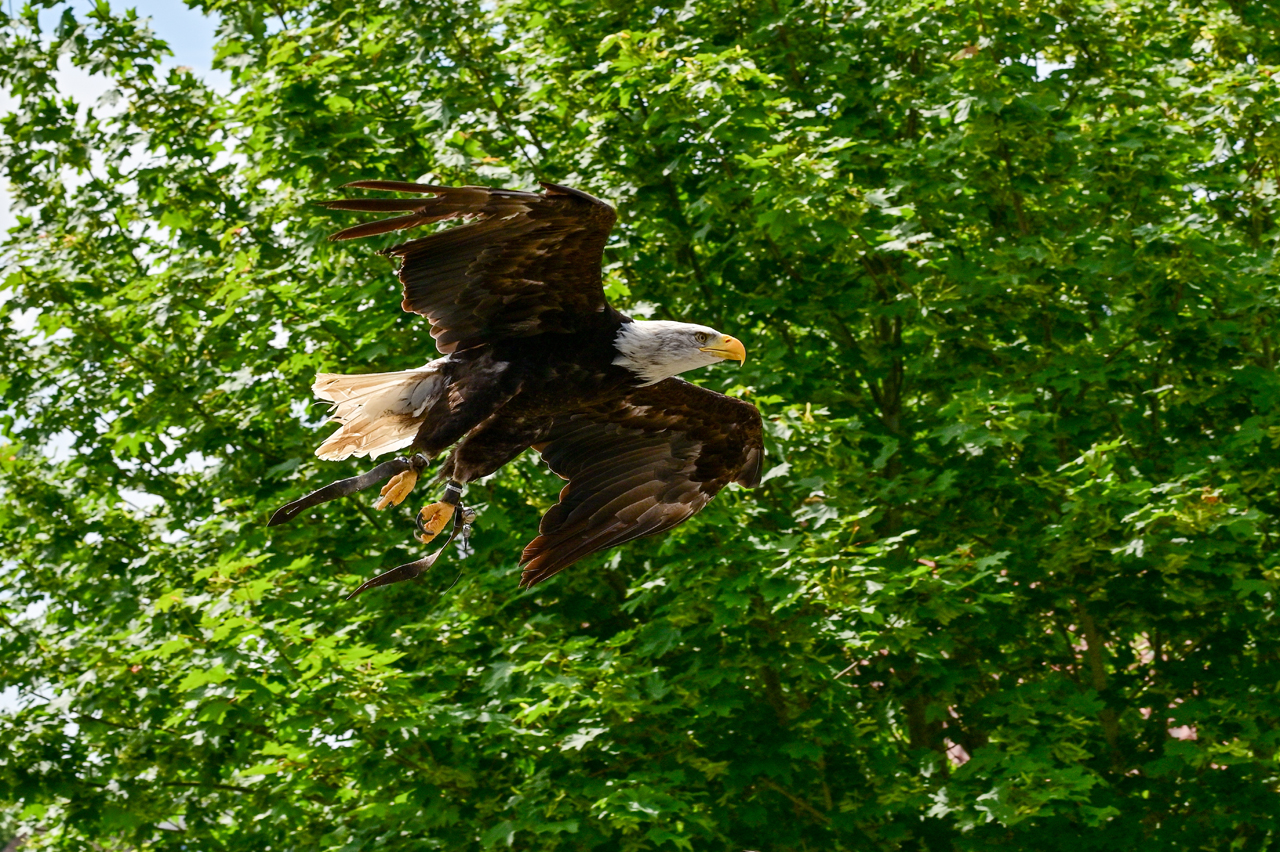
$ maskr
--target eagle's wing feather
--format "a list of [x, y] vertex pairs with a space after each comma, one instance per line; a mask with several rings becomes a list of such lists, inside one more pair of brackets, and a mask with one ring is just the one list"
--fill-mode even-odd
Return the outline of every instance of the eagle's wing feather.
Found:
[[470, 223], [387, 248], [383, 253], [403, 259], [398, 275], [403, 285], [403, 309], [429, 318], [439, 352], [446, 354], [505, 337], [570, 332], [581, 329], [609, 309], [603, 292], [601, 264], [604, 246], [617, 214], [610, 205], [577, 190], [544, 183], [545, 194], [478, 187], [446, 187], [390, 181], [359, 181], [349, 187], [430, 194], [428, 198], [384, 199], [356, 199], [322, 202], [328, 208], [372, 212], [401, 212], [405, 215], [350, 227], [330, 237], [338, 240], [369, 236], [452, 219], [471, 219]]
[[763, 455], [761, 418], [755, 406], [677, 379], [668, 379], [558, 420], [538, 448], [554, 472], [568, 481], [555, 504], [542, 518], [538, 536], [523, 550], [521, 586], [531, 587], [590, 553], [673, 528], [700, 510], [731, 480], [750, 487], [758, 484]]

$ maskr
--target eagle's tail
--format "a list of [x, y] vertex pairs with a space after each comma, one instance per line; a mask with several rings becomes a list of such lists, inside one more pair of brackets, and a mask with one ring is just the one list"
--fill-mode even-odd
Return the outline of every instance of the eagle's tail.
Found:
[[362, 375], [318, 374], [311, 390], [320, 398], [334, 404], [331, 420], [343, 425], [316, 450], [316, 456], [326, 460], [341, 460], [353, 455], [372, 458], [410, 445], [423, 421], [426, 411], [439, 396], [445, 384], [443, 375], [434, 362], [416, 370]]

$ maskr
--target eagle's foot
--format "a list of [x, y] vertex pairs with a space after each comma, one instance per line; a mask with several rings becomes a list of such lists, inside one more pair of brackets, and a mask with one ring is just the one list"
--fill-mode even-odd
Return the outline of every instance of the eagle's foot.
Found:
[[374, 504], [375, 509], [383, 510], [400, 504], [407, 498], [418, 480], [418, 470], [411, 468], [397, 474], [383, 486], [380, 492], [381, 496]]
[[421, 544], [428, 544], [448, 525], [455, 512], [455, 504], [445, 501], [440, 501], [421, 508], [415, 520], [416, 529], [415, 537]]

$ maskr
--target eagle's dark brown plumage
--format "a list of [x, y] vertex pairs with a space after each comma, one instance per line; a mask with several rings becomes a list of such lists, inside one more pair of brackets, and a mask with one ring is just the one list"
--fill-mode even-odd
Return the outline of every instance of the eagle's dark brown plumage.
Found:
[[[725, 358], [744, 359], [742, 344], [703, 325], [635, 321], [608, 306], [602, 287], [601, 255], [616, 214], [610, 206], [578, 190], [543, 183], [545, 194], [474, 187], [443, 187], [391, 181], [361, 181], [348, 187], [426, 194], [426, 199], [349, 199], [322, 203], [329, 208], [403, 215], [346, 228], [330, 239], [365, 237], [457, 218], [468, 223], [388, 248], [382, 253], [399, 258], [404, 310], [428, 317], [441, 358], [410, 372], [348, 376], [321, 373], [313, 390], [335, 406], [334, 419], [343, 425], [317, 452], [323, 458], [337, 459], [407, 448], [415, 455], [384, 463], [366, 474], [328, 486], [279, 510], [270, 523], [283, 523], [319, 503], [360, 490], [394, 475], [378, 503], [380, 509], [403, 500], [427, 461], [454, 446], [438, 474], [450, 483], [444, 500], [421, 510], [419, 540], [428, 541], [446, 525], [465, 483], [492, 472], [532, 446], [567, 483], [522, 556], [521, 586], [531, 587], [590, 553], [672, 528], [697, 512], [728, 482], [757, 486], [763, 457], [760, 415], [753, 405], [684, 382], [675, 375]], [[439, 553], [366, 582], [359, 590], [417, 576]]]
[[430, 199], [354, 199], [322, 203], [332, 209], [367, 211], [406, 211], [404, 216], [355, 226], [336, 233], [331, 240], [346, 240], [458, 218], [479, 221], [384, 249], [382, 254], [404, 259], [398, 274], [403, 286], [402, 309], [429, 318], [438, 350], [443, 354], [508, 337], [571, 333], [608, 307], [602, 287], [601, 258], [616, 215], [610, 206], [576, 190], [548, 186], [548, 194], [472, 187], [451, 188], [389, 181], [360, 181], [348, 187], [434, 194]]

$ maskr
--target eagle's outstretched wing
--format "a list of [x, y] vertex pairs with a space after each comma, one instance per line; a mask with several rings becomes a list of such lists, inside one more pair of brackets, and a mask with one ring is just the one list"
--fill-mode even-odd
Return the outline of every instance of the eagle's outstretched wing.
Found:
[[438, 349], [443, 355], [503, 338], [578, 331], [610, 311], [603, 292], [601, 264], [604, 246], [617, 214], [610, 205], [580, 191], [543, 182], [545, 194], [478, 187], [447, 187], [392, 181], [369, 180], [350, 183], [346, 187], [430, 194], [430, 198], [352, 199], [321, 202], [327, 208], [373, 212], [404, 212], [401, 216], [354, 226], [331, 236], [336, 241], [379, 234], [452, 219], [473, 220], [467, 224], [385, 249], [382, 253], [403, 258], [398, 274], [403, 286], [403, 309], [429, 318]]
[[759, 483], [763, 453], [761, 417], [754, 405], [673, 378], [636, 390], [608, 403], [564, 417], [552, 427], [545, 441], [536, 445], [552, 470], [567, 481], [556, 504], [542, 518], [538, 536], [523, 550], [521, 586], [529, 588], [591, 553], [673, 528], [700, 510], [730, 480], [751, 487]]

